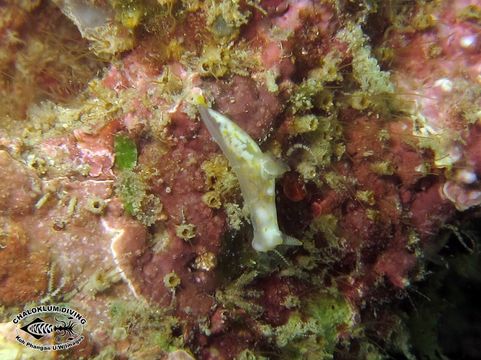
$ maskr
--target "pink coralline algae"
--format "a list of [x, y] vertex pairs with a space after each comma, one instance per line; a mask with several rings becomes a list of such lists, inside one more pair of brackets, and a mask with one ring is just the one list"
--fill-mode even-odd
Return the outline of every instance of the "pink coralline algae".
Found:
[[[88, 318], [84, 343], [67, 351], [56, 351], [57, 358], [114, 359], [378, 359], [398, 356], [413, 359], [430, 353], [453, 355], [433, 337], [421, 342], [404, 305], [424, 280], [447, 278], [460, 264], [448, 234], [454, 234], [469, 265], [477, 255], [477, 238], [466, 229], [480, 218], [481, 197], [481, 1], [456, 1], [164, 0], [46, 1], [6, 1], [0, 9], [0, 345], [14, 359], [23, 355], [9, 329], [11, 315], [34, 304], [66, 303]], [[275, 214], [265, 214], [254, 204], [246, 204], [233, 163], [223, 153], [199, 117], [199, 106], [212, 108], [239, 126], [272, 162], [286, 168], [276, 179]], [[280, 231], [296, 241], [259, 253], [252, 248], [252, 216], [277, 217]], [[240, 134], [223, 129], [219, 135], [238, 141], [239, 154], [248, 149]], [[432, 264], [447, 264], [439, 274], [430, 275]], [[254, 166], [246, 180], [265, 170]], [[475, 275], [476, 264], [465, 274]]]

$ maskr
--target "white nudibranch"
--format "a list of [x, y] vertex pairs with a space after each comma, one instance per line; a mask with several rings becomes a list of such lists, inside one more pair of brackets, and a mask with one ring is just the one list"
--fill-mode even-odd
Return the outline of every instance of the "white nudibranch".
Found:
[[269, 154], [263, 153], [255, 141], [243, 130], [236, 124], [223, 115], [211, 109], [200, 106], [199, 110], [202, 120], [213, 138], [218, 144], [227, 158], [239, 181], [244, 202], [250, 213], [250, 217], [254, 232], [252, 246], [257, 251], [270, 251], [280, 244], [293, 245], [300, 245], [299, 241], [281, 232], [278, 225], [275, 201], [275, 178], [283, 174], [287, 169], [286, 165], [275, 159]]

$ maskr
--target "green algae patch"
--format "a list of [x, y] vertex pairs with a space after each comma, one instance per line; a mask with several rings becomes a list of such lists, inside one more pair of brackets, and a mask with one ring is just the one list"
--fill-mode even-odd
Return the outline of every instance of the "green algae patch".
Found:
[[370, 167], [372, 171], [381, 176], [389, 176], [394, 174], [395, 170], [392, 164], [388, 161], [382, 161], [378, 162], [372, 163]]
[[160, 217], [163, 207], [160, 199], [153, 194], [148, 193], [149, 188], [146, 182], [146, 175], [142, 173], [137, 173], [129, 169], [127, 169], [120, 172], [117, 178], [115, 185], [116, 194], [121, 200], [126, 212], [133, 216], [145, 225], [149, 226], [156, 222]]
[[334, 245], [339, 243], [339, 239], [336, 234], [338, 226], [338, 221], [337, 217], [332, 214], [326, 214], [317, 217], [311, 222], [307, 235], [312, 238], [316, 234], [321, 233], [330, 244]]
[[258, 298], [261, 294], [257, 292], [247, 290], [248, 285], [254, 281], [260, 273], [254, 270], [253, 271], [245, 272], [229, 286], [223, 290], [218, 290], [215, 295], [216, 300], [226, 308], [229, 309], [240, 308], [255, 317], [262, 313], [263, 311], [262, 307], [254, 303], [253, 299]]
[[[302, 155], [300, 161], [297, 165], [296, 170], [302, 175], [305, 180], [310, 180], [317, 181], [318, 170], [327, 168], [333, 160], [341, 158], [345, 151], [345, 147], [342, 130], [342, 126], [336, 116], [330, 116], [326, 117], [319, 117], [315, 125], [316, 129], [302, 135], [306, 145], [295, 145], [289, 149], [288, 154], [298, 150], [302, 150]], [[336, 184], [342, 185], [340, 181]]]
[[295, 312], [291, 315], [288, 321], [285, 325], [279, 327], [274, 330], [276, 345], [282, 349], [282, 359], [332, 359], [335, 348], [340, 339], [343, 332], [353, 327], [354, 312], [350, 304], [341, 296], [337, 294], [328, 292], [324, 292], [314, 297], [307, 305], [305, 313]]
[[303, 116], [295, 117], [292, 124], [290, 131], [293, 135], [296, 135], [311, 132], [316, 130], [318, 126], [319, 120], [316, 116], [312, 114], [308, 114]]
[[121, 329], [127, 330], [127, 336], [131, 336], [135, 339], [139, 340], [131, 350], [133, 358], [142, 358], [133, 355], [137, 353], [138, 356], [149, 354], [149, 352], [156, 353], [159, 349], [168, 352], [183, 348], [184, 342], [182, 336], [178, 336], [174, 335], [176, 329], [182, 325], [177, 318], [167, 313], [168, 310], [149, 306], [147, 303], [140, 301], [127, 301], [117, 300], [110, 304], [109, 312], [111, 323], [113, 333], [122, 333]]
[[141, 204], [143, 199], [146, 195], [146, 186], [145, 182], [141, 179], [139, 175], [131, 171], [124, 171], [119, 174], [116, 185], [116, 190], [121, 199], [125, 209], [129, 214], [134, 215], [141, 211]]
[[128, 170], [132, 169], [136, 166], [138, 154], [137, 147], [134, 141], [128, 137], [124, 135], [117, 135], [114, 140], [115, 162], [116, 167], [120, 170]]
[[373, 192], [368, 190], [363, 190], [365, 191], [357, 191], [355, 197], [357, 200], [362, 202], [368, 205], [373, 206], [375, 205], [375, 196]]

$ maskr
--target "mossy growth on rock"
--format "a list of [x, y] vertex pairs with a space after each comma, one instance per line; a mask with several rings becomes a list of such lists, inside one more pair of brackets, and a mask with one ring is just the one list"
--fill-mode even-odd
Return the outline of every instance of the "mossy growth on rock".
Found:
[[115, 185], [115, 189], [117, 194], [120, 198], [126, 211], [140, 221], [145, 225], [149, 226], [159, 220], [163, 207], [159, 198], [152, 194], [147, 193], [149, 188], [146, 181], [147, 174], [141, 172], [139, 173], [129, 169], [119, 172]]
[[212, 42], [205, 44], [199, 57], [192, 57], [191, 62], [198, 72], [203, 77], [210, 77], [219, 78], [234, 74], [242, 76], [250, 76], [251, 71], [259, 65], [259, 59], [248, 46], [244, 40], [236, 43], [232, 42], [228, 44], [219, 44]]
[[112, 330], [118, 333], [120, 328], [127, 330], [127, 336], [135, 339], [134, 344], [129, 351], [134, 359], [134, 353], [142, 354], [143, 353], [148, 354], [149, 348], [151, 351], [160, 349], [167, 352], [183, 348], [184, 344], [183, 338], [173, 334], [177, 333], [176, 329], [182, 325], [177, 318], [168, 314], [166, 309], [157, 308], [139, 300], [131, 301], [115, 300], [110, 305], [109, 312]]
[[302, 81], [294, 90], [289, 100], [289, 109], [292, 114], [304, 113], [313, 110], [321, 110], [328, 111], [333, 107], [332, 100], [332, 94], [326, 83], [332, 84], [341, 81], [343, 78], [339, 70], [341, 59], [340, 54], [336, 51], [330, 51], [324, 58], [320, 66], [314, 69], [309, 72], [307, 78]]
[[280, 359], [304, 360], [325, 359], [332, 359], [334, 352], [336, 346], [341, 339], [342, 329], [347, 330], [353, 328], [355, 312], [353, 308], [342, 295], [338, 294], [336, 290], [331, 290], [320, 292], [310, 299], [300, 311], [296, 311], [291, 314], [286, 324], [273, 329], [266, 328], [262, 329], [271, 336], [277, 347], [281, 349]]
[[244, 273], [231, 284], [223, 290], [217, 290], [215, 295], [216, 301], [228, 309], [240, 308], [255, 317], [259, 316], [263, 311], [262, 307], [254, 303], [253, 299], [261, 295], [256, 292], [250, 292], [246, 290], [246, 287], [259, 275], [257, 271], [250, 271]]
[[351, 23], [349, 23], [337, 36], [339, 40], [347, 43], [351, 52], [353, 57], [352, 64], [353, 77], [359, 86], [361, 90], [371, 95], [386, 93], [393, 93], [394, 87], [390, 80], [390, 75], [387, 71], [382, 71], [377, 60], [371, 53], [371, 47], [367, 43], [367, 38], [362, 31], [361, 26]]
[[307, 133], [303, 134], [303, 139], [306, 144], [297, 149], [294, 145], [289, 152], [301, 151], [301, 160], [297, 165], [297, 171], [302, 175], [305, 180], [318, 180], [319, 169], [323, 169], [329, 166], [333, 160], [340, 159], [345, 151], [345, 146], [343, 138], [343, 131], [342, 126], [335, 115], [327, 117], [317, 117], [316, 129]]
[[163, 207], [159, 198], [152, 194], [148, 194], [149, 186], [146, 184], [149, 177], [148, 171], [136, 171], [138, 153], [136, 145], [134, 141], [125, 135], [117, 135], [114, 140], [115, 162], [115, 167], [119, 172], [115, 186], [116, 192], [122, 201], [125, 210], [140, 221], [145, 225], [149, 226], [156, 222], [159, 218]]

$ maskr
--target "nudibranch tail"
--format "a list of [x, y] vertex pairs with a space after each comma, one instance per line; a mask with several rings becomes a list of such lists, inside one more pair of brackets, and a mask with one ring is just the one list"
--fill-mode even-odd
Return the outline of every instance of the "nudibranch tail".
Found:
[[219, 145], [237, 176], [239, 181], [244, 202], [250, 213], [250, 217], [254, 232], [252, 244], [253, 248], [258, 251], [269, 251], [282, 244], [289, 245], [300, 245], [299, 241], [281, 232], [278, 225], [275, 201], [275, 178], [281, 175], [287, 170], [287, 166], [270, 155], [263, 153], [257, 143], [243, 130], [236, 124], [223, 115], [211, 109], [199, 107], [201, 118], [213, 138]]

